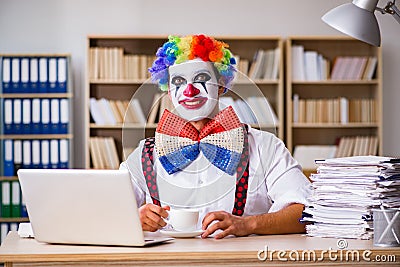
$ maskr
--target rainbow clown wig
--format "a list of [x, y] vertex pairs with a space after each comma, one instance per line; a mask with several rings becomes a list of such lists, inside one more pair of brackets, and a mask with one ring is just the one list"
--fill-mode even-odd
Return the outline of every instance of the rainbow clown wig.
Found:
[[168, 89], [168, 68], [175, 64], [179, 64], [192, 59], [199, 58], [205, 61], [213, 62], [216, 69], [221, 79], [221, 82], [226, 89], [229, 88], [234, 76], [236, 69], [234, 66], [236, 62], [231, 52], [227, 49], [228, 45], [223, 42], [215, 40], [214, 38], [203, 35], [191, 35], [186, 37], [170, 36], [168, 38], [168, 42], [164, 43], [162, 47], [159, 48], [156, 54], [156, 59], [149, 71], [154, 82], [158, 83], [161, 90], [166, 92]]

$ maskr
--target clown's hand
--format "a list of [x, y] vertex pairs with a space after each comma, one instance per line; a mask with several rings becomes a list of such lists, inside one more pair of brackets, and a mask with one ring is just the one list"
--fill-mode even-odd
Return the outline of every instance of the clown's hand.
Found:
[[220, 239], [225, 237], [229, 235], [240, 236], [246, 236], [251, 234], [251, 227], [249, 218], [244, 217], [236, 216], [224, 211], [219, 211], [215, 212], [211, 212], [206, 215], [203, 220], [202, 225], [202, 229], [206, 231], [202, 234], [202, 238], [205, 238], [212, 234], [218, 230], [222, 230], [222, 232], [215, 235], [215, 239]]
[[170, 210], [170, 207], [168, 206], [161, 207], [154, 204], [149, 203], [144, 205], [139, 208], [139, 215], [143, 231], [149, 231], [153, 232], [167, 225], [163, 218], [167, 218], [168, 216], [167, 210]]

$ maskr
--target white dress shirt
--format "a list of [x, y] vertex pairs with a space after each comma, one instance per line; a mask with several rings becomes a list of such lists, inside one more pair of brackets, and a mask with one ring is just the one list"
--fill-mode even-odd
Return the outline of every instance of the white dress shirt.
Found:
[[[273, 134], [248, 127], [249, 153], [249, 174], [247, 198], [243, 216], [254, 215], [277, 211], [293, 203], [307, 204], [306, 198], [310, 191], [308, 179], [303, 174], [300, 166], [290, 154], [282, 141]], [[231, 213], [234, 205], [235, 195], [236, 173], [232, 176], [225, 173], [210, 163], [201, 152], [199, 156], [187, 167], [182, 171], [169, 175], [157, 159], [157, 155], [153, 152], [154, 162], [154, 169], [157, 174], [157, 181], [161, 204], [176, 207], [197, 208], [200, 212], [199, 223], [208, 212], [222, 210]], [[120, 169], [128, 169], [131, 175], [138, 205], [152, 202], [143, 173], [141, 157], [144, 141], [143, 139], [139, 145], [129, 157], [120, 165]]]

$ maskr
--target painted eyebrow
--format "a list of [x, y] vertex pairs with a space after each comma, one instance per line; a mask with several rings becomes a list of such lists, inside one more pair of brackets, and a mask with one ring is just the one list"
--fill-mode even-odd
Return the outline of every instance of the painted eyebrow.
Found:
[[205, 69], [202, 69], [197, 71], [193, 74], [196, 75], [197, 75], [201, 73], [206, 73], [210, 75], [211, 77], [211, 72], [209, 70]]
[[[192, 74], [197, 75], [201, 73], [206, 73], [210, 75], [211, 75], [211, 72], [209, 70], [205, 69], [201, 69], [196, 71]], [[178, 77], [179, 76], [184, 78], [185, 76], [185, 74], [181, 73], [176, 73], [172, 75], [170, 73], [170, 78]]]
[[184, 75], [179, 73], [171, 75], [170, 76], [171, 79], [177, 77], [184, 77]]

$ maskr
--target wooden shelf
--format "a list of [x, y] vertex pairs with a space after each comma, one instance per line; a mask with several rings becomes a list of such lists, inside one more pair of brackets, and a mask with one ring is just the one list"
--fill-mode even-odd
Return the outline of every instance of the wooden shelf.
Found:
[[373, 80], [334, 80], [314, 81], [292, 81], [292, 84], [295, 85], [338, 85], [336, 86], [345, 85], [375, 85], [379, 83], [379, 81], [375, 79]]
[[[124, 80], [118, 79], [119, 80], [102, 79], [99, 79], [95, 80], [90, 80], [89, 82], [90, 84], [105, 85], [137, 85], [142, 84], [146, 82], [149, 82], [149, 79]], [[261, 85], [266, 85], [270, 84], [271, 85], [275, 85], [279, 84], [279, 80], [267, 80], [259, 79], [257, 80], [238, 80], [234, 81], [234, 84], [245, 84], [243, 85], [254, 83]]]
[[[337, 144], [338, 139], [344, 136], [354, 137], [359, 136], [377, 136], [378, 140], [378, 154], [382, 156], [382, 52], [381, 48], [372, 46], [351, 38], [343, 36], [295, 36], [287, 38], [286, 43], [286, 103], [286, 143], [289, 151], [293, 152], [296, 145], [333, 145]], [[292, 47], [296, 45], [302, 46], [305, 51], [315, 51], [330, 62], [330, 70], [332, 70], [332, 66], [338, 57], [376, 57], [377, 61], [377, 65], [374, 76], [371, 80], [332, 80], [308, 81], [292, 80]], [[340, 108], [333, 106], [338, 104], [339, 99], [343, 97], [349, 101], [353, 100], [368, 99], [374, 100], [372, 105], [374, 105], [373, 114], [375, 118], [368, 115], [364, 117], [364, 122], [371, 118], [376, 122], [322, 123], [305, 123], [304, 121], [312, 121], [314, 116], [299, 120], [303, 122], [293, 122], [293, 97], [296, 93], [300, 100], [304, 100], [305, 109], [316, 106], [313, 100], [317, 101], [323, 99], [318, 104], [318, 108], [319, 112], [327, 112], [331, 115]], [[327, 113], [323, 115], [315, 116], [316, 120], [333, 121], [338, 121], [338, 117], [326, 119]], [[350, 116], [356, 117], [355, 113], [349, 114], [347, 120], [353, 120]], [[332, 104], [331, 108], [328, 112], [325, 103]], [[350, 103], [348, 110], [356, 106], [353, 101], [354, 106], [350, 107]], [[323, 120], [321, 116], [325, 116]]]
[[268, 129], [275, 128], [279, 128], [280, 126], [278, 122], [277, 124], [273, 125], [275, 124], [250, 124], [251, 127], [256, 128], [264, 128]]
[[146, 124], [146, 125], [139, 123], [122, 124], [112, 125], [99, 125], [91, 123], [90, 126], [91, 129], [124, 129], [122, 128], [131, 129], [142, 129], [147, 128], [152, 129], [157, 127], [157, 124]]
[[13, 134], [11, 135], [2, 135], [1, 134], [0, 139], [18, 139], [22, 140], [37, 139], [72, 139], [74, 135], [70, 134], [25, 134], [17, 135]]
[[[143, 125], [144, 124], [128, 124], [120, 125], [122, 124], [114, 125], [99, 125], [91, 123], [90, 126], [91, 129], [153, 129], [157, 128], [157, 124], [155, 123]], [[254, 128], [278, 128], [279, 124], [274, 125], [270, 124], [251, 124], [250, 126]]]
[[114, 85], [136, 85], [145, 83], [149, 79], [136, 79], [132, 80], [122, 79], [118, 79], [114, 80], [110, 79], [98, 79], [94, 80], [89, 80], [90, 84], [95, 84]]
[[372, 128], [379, 127], [378, 123], [349, 123], [345, 124], [337, 123], [293, 123], [292, 126], [294, 128]]
[[25, 217], [10, 217], [4, 218], [6, 217], [1, 217], [0, 219], [0, 223], [14, 223], [29, 222], [29, 218]]
[[68, 53], [8, 53], [6, 54], [1, 54], [0, 56], [15, 57], [68, 57], [72, 55]]
[[0, 181], [18, 181], [18, 177], [16, 176], [0, 176]]
[[279, 84], [279, 80], [271, 80], [257, 79], [255, 80], [238, 80], [233, 83], [238, 84], [249, 84], [254, 83], [260, 85], [277, 85]]
[[0, 98], [47, 98], [72, 98], [74, 94], [70, 93], [37, 93], [27, 94], [29, 93], [23, 94], [18, 93], [12, 94], [14, 93], [9, 93], [7, 94], [0, 94]]

